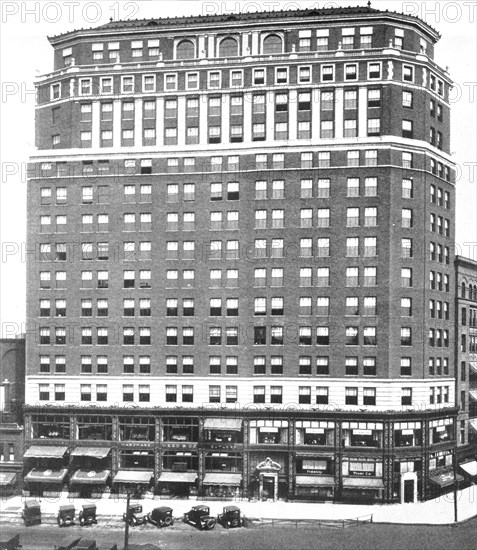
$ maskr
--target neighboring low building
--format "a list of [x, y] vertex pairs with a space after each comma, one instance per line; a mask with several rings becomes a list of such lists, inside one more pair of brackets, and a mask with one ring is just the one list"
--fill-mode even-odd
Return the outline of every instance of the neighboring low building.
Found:
[[25, 339], [21, 338], [14, 339], [0, 339], [0, 491], [1, 495], [10, 494], [19, 489], [22, 481], [23, 432], [22, 409], [24, 401], [25, 363]]
[[456, 256], [455, 264], [456, 268], [456, 388], [456, 401], [460, 406], [458, 418], [458, 452], [459, 462], [468, 476], [472, 478], [477, 478], [477, 262], [461, 256]]

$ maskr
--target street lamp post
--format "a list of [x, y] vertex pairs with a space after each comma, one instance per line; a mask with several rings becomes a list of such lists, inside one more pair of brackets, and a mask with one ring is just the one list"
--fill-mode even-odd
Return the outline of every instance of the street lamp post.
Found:
[[129, 546], [129, 511], [130, 497], [130, 493], [128, 490], [127, 494], [126, 505], [126, 515], [124, 540], [124, 550], [128, 550]]

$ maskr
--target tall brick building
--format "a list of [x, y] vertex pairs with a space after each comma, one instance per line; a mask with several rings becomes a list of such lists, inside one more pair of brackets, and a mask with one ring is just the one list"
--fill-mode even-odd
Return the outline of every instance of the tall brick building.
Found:
[[454, 342], [454, 169], [450, 151], [449, 75], [433, 61], [437, 32], [418, 18], [367, 8], [350, 8], [113, 22], [95, 29], [75, 31], [49, 38], [54, 50], [54, 70], [37, 81], [36, 152], [32, 157], [28, 209], [29, 221], [26, 480], [30, 492], [69, 490], [73, 494], [128, 490], [227, 497], [239, 494], [281, 498], [393, 501], [424, 499], [449, 486], [456, 438]]

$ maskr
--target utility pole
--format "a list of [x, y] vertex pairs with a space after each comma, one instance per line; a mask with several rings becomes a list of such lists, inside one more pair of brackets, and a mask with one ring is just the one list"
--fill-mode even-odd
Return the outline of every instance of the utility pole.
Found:
[[126, 505], [127, 503], [126, 512], [125, 530], [124, 541], [124, 550], [128, 550], [129, 546], [129, 510], [130, 498], [130, 494], [131, 493], [127, 492], [127, 496]]
[[454, 507], [454, 522], [457, 523], [458, 521], [458, 509], [457, 500], [458, 496], [457, 494], [458, 490], [457, 469], [457, 439], [454, 446], [453, 461], [453, 469], [454, 481], [453, 485]]

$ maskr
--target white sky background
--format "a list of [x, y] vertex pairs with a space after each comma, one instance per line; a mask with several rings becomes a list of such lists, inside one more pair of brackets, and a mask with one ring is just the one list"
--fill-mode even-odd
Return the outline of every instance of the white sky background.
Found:
[[[13, 1], [2, 0], [0, 4], [1, 16], [0, 41], [1, 121], [0, 240], [2, 244], [0, 270], [0, 335], [12, 337], [24, 330], [26, 282], [24, 253], [26, 234], [26, 163], [34, 145], [34, 78], [53, 69], [53, 50], [46, 38], [76, 29], [94, 27], [107, 23], [111, 17], [115, 19], [136, 19], [219, 13], [266, 11], [282, 9], [366, 6], [367, 0], [305, 1], [272, 0], [266, 1], [234, 1], [230, 2], [186, 0], [178, 1], [80, 1]], [[437, 45], [435, 60], [442, 67], [449, 66], [450, 75], [456, 84], [452, 105], [451, 150], [458, 166], [456, 232], [457, 253], [477, 259], [477, 166], [476, 162], [477, 104], [477, 0], [449, 2], [443, 0], [422, 2], [373, 0], [372, 8], [408, 13], [418, 16], [440, 32], [442, 38]]]

